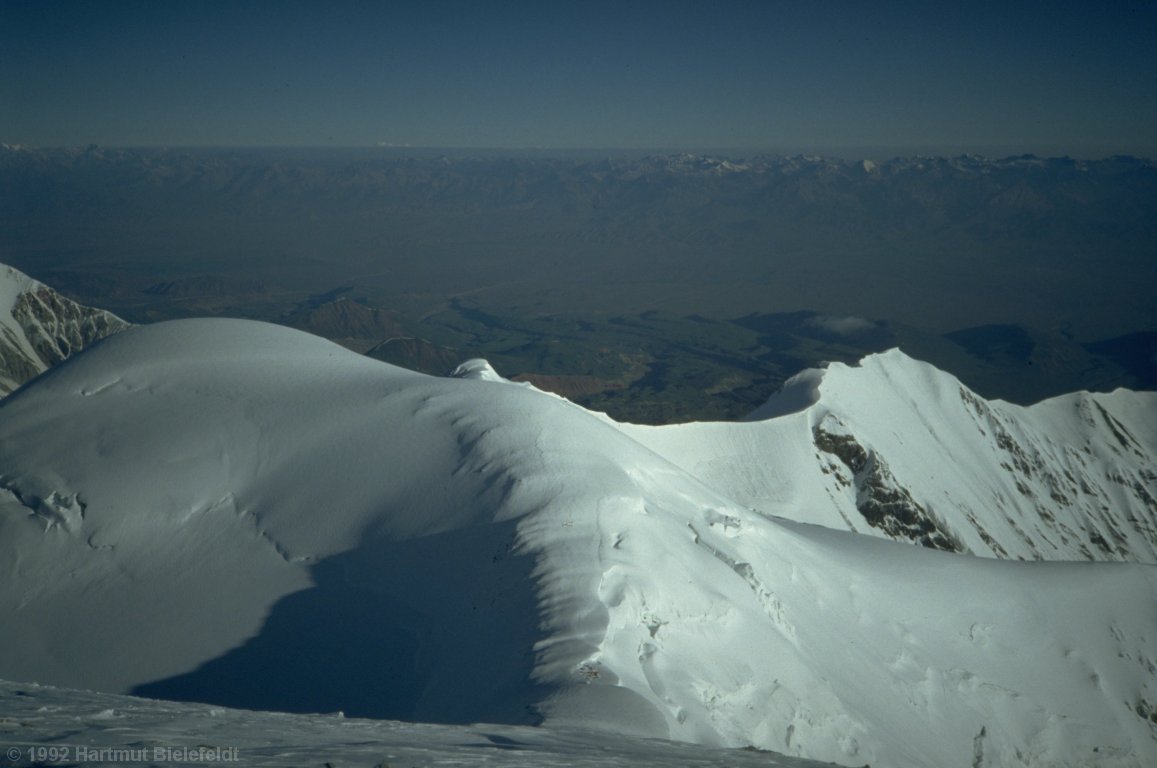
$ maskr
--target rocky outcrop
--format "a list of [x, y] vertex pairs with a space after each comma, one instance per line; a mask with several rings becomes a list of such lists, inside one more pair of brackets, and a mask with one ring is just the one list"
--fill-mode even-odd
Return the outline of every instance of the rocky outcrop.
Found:
[[5, 267], [0, 272], [0, 343], [0, 396], [8, 394], [25, 382], [98, 340], [130, 326], [127, 322], [106, 311], [87, 307], [72, 301], [10, 267]]
[[908, 490], [899, 484], [882, 457], [866, 449], [851, 435], [826, 431], [821, 424], [813, 429], [814, 444], [820, 451], [835, 457], [851, 472], [852, 480], [848, 480], [838, 467], [829, 462], [828, 471], [836, 473], [837, 481], [854, 486], [856, 493], [856, 507], [868, 524], [883, 531], [889, 537], [898, 540], [908, 540], [929, 548], [957, 552], [963, 551], [963, 545], [938, 523], [926, 508], [916, 501]]

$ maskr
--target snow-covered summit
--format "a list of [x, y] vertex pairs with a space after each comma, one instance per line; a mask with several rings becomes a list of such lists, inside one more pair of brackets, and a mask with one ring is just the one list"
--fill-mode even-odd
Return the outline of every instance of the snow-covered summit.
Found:
[[0, 265], [0, 396], [7, 394], [26, 381], [97, 340], [127, 327], [127, 323], [106, 311], [85, 307], [63, 297], [52, 289], [9, 266]]
[[627, 427], [638, 438], [688, 471], [718, 487], [725, 487], [744, 505], [793, 519], [955, 551], [1000, 558], [1071, 560], [1130, 560], [1157, 563], [1157, 394], [1122, 390], [1107, 394], [1074, 393], [1026, 407], [981, 398], [950, 375], [894, 349], [864, 358], [858, 365], [833, 364], [796, 375], [744, 424], [693, 424], [657, 429]]
[[[1135, 564], [1006, 562], [935, 551], [789, 520], [839, 518], [877, 475], [831, 468], [863, 447], [870, 468], [886, 457], [893, 479], [906, 479], [907, 461], [886, 452], [908, 438], [932, 454], [938, 408], [956, 431], [1003, 428], [1033, 464], [1029, 439], [1076, 428], [1097, 455], [1105, 423], [1134, 424], [1116, 397], [1087, 399], [1094, 423], [1085, 433], [1068, 418], [971, 402], [936, 375], [894, 353], [810, 376], [819, 399], [762, 422], [646, 428], [619, 424], [531, 387], [469, 378], [432, 378], [377, 362], [301, 332], [254, 322], [193, 319], [130, 329], [67, 361], [0, 403], [0, 562], [11, 564], [0, 586], [0, 677], [261, 709], [332, 711], [419, 721], [569, 724], [716, 745], [748, 745], [849, 765], [1136, 765], [1157, 761], [1157, 625], [1154, 568]], [[882, 414], [851, 414], [857, 388]], [[1124, 399], [1137, 417], [1150, 413], [1147, 399]], [[906, 399], [913, 414], [887, 432]], [[912, 498], [934, 490], [927, 477]], [[979, 457], [958, 464], [979, 473]], [[923, 418], [931, 427], [901, 434]]]

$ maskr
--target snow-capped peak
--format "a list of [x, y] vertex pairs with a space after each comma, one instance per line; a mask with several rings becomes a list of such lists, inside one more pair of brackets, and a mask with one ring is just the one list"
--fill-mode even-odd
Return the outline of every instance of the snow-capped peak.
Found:
[[1157, 563], [1157, 394], [1119, 390], [1110, 394], [1074, 393], [1026, 407], [981, 398], [950, 375], [895, 349], [863, 358], [857, 366], [836, 363], [796, 375], [743, 425], [684, 425], [676, 429], [688, 435], [667, 449], [668, 433], [640, 429], [640, 437], [685, 468], [717, 485], [736, 489], [737, 499], [749, 506], [802, 521], [988, 557], [1061, 560], [1129, 560]]
[[9, 266], [0, 265], [0, 396], [6, 395], [18, 386], [97, 340], [127, 327], [127, 323], [106, 311], [88, 308], [66, 299], [50, 288]]

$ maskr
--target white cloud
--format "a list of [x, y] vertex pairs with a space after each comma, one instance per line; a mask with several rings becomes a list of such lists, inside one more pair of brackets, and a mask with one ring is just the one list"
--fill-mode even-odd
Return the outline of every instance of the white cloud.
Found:
[[811, 318], [806, 322], [810, 325], [837, 335], [848, 336], [864, 332], [876, 328], [876, 323], [860, 317], [850, 316], [819, 315]]

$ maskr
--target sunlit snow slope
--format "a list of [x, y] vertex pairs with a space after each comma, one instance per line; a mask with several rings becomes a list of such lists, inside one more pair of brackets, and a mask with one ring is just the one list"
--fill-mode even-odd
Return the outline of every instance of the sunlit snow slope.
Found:
[[[528, 386], [505, 382], [479, 361], [463, 367], [458, 378], [435, 379], [382, 364], [297, 331], [246, 321], [196, 320], [129, 329], [67, 362], [0, 403], [0, 616], [0, 677], [264, 709], [319, 711], [441, 722], [554, 722], [719, 745], [749, 745], [850, 765], [1146, 765], [1157, 761], [1157, 575], [1149, 565], [1110, 563], [1024, 563], [952, 554], [778, 518], [830, 520], [835, 486], [802, 474], [818, 448], [815, 424], [826, 425], [837, 464], [848, 433], [868, 452], [924, 436], [897, 421], [894, 433], [868, 432], [849, 410], [808, 408], [759, 424], [642, 429], [619, 424]], [[902, 356], [886, 355], [838, 375], [891, 378], [897, 392], [894, 419], [936, 419], [925, 389], [902, 394], [912, 371], [942, 381]], [[940, 404], [990, 414], [1017, 442], [1067, 423], [966, 400], [956, 391]], [[1144, 451], [1144, 439], [1112, 398], [1147, 407], [1125, 395], [1083, 401], [1103, 407]], [[810, 376], [823, 404], [832, 371]], [[945, 514], [946, 538], [971, 539]], [[905, 479], [906, 464], [888, 454], [891, 475]], [[981, 519], [996, 538], [999, 509]], [[841, 475], [854, 486], [863, 469]]]
[[127, 327], [127, 323], [108, 312], [79, 305], [11, 267], [0, 265], [0, 396], [6, 395], [24, 382], [97, 340]]
[[947, 373], [893, 350], [865, 358], [857, 367], [840, 364], [801, 373], [744, 424], [701, 423], [657, 428], [626, 426], [626, 432], [743, 505], [792, 519], [989, 557], [1029, 559], [1157, 561], [1157, 393], [1119, 390], [1110, 394], [1073, 393], [1026, 407], [980, 398]]

